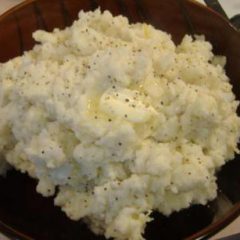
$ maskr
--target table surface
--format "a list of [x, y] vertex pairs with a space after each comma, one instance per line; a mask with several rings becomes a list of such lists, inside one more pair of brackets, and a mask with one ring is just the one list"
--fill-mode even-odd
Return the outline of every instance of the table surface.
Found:
[[[229, 17], [231, 17], [239, 13], [240, 13], [240, 1], [238, 0], [219, 0], [226, 12]], [[239, 233], [240, 225], [240, 217], [235, 220], [235, 221], [220, 232], [212, 238], [210, 239], [214, 240], [228, 236], [234, 234]], [[6, 10], [23, 1], [24, 0], [0, 0], [0, 14], [1, 14], [6, 11]], [[0, 240], [9, 240], [3, 236], [0, 233]], [[198, 0], [198, 1], [203, 3], [203, 0]]]

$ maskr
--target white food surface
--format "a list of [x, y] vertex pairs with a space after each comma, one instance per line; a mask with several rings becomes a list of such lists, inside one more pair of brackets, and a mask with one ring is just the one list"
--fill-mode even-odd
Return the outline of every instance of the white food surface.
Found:
[[143, 239], [142, 235], [146, 223], [151, 220], [149, 215], [153, 209], [167, 215], [196, 203], [205, 204], [216, 196], [217, 189], [215, 173], [225, 162], [233, 158], [237, 148], [237, 142], [240, 135], [240, 120], [236, 114], [237, 102], [224, 70], [225, 57], [213, 56], [211, 45], [201, 37], [194, 41], [187, 35], [179, 46], [175, 46], [169, 35], [146, 24], [130, 25], [127, 19], [121, 16], [114, 17], [108, 12], [97, 11], [88, 13], [80, 12], [79, 19], [72, 26], [61, 31], [57, 29], [52, 33], [38, 31], [34, 33], [34, 37], [40, 44], [35, 46], [33, 50], [0, 66], [0, 154], [5, 156], [9, 164], [39, 180], [37, 191], [46, 197], [54, 194], [57, 185], [59, 190], [54, 203], [61, 207], [72, 220], [84, 219], [95, 233], [121, 240], [127, 239], [136, 240]]

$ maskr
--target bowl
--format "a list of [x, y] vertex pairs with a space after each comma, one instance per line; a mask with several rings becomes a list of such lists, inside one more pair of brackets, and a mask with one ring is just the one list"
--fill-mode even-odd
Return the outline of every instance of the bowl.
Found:
[[[240, 90], [239, 86], [240, 76], [240, 33], [226, 20], [215, 12], [202, 5], [190, 0], [181, 1], [173, 0], [95, 0], [35, 0], [28, 0], [0, 16], [0, 62], [4, 62], [23, 53], [23, 51], [31, 49], [34, 44], [32, 33], [38, 29], [44, 29], [50, 32], [54, 27], [63, 28], [71, 24], [77, 17], [79, 10], [93, 10], [100, 6], [102, 10], [109, 9], [114, 15], [122, 14], [128, 17], [131, 22], [137, 21], [150, 23], [156, 27], [171, 34], [175, 43], [179, 43], [185, 34], [204, 34], [214, 47], [214, 53], [227, 56], [227, 62], [226, 71], [231, 80], [235, 94], [240, 100]], [[74, 222], [69, 220], [59, 208], [53, 206], [53, 198], [44, 198], [35, 192], [36, 181], [11, 169], [8, 173], [6, 178], [0, 178], [1, 195], [0, 200], [0, 231], [13, 239], [27, 240], [31, 239], [40, 240], [75, 240], [79, 239], [90, 240], [104, 240], [103, 236], [95, 236], [82, 221]], [[169, 218], [154, 212], [154, 221], [146, 226], [145, 237], [152, 240], [163, 239], [173, 240], [182, 239], [206, 239], [227, 225], [240, 214], [240, 158], [237, 154], [234, 160], [226, 164], [218, 173], [218, 182], [219, 192], [217, 198], [206, 206], [194, 205], [189, 208], [172, 214]]]

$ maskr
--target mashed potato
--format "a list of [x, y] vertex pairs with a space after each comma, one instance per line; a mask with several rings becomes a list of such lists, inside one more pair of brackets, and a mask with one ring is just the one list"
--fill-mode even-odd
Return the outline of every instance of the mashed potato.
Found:
[[[181, 44], [176, 47], [169, 35], [146, 24], [130, 24], [124, 16], [113, 17], [108, 11], [97, 10], [89, 13], [80, 12], [78, 20], [64, 30], [55, 29], [52, 33], [39, 30], [32, 35], [39, 44], [23, 55], [0, 65], [0, 152], [13, 167], [38, 179], [37, 191], [44, 196], [53, 196], [58, 186], [55, 202], [73, 220], [83, 219], [96, 234], [103, 234], [108, 238], [112, 237], [119, 240], [141, 240], [147, 222], [151, 221], [150, 213], [155, 210], [167, 215], [188, 207], [192, 204], [205, 204], [216, 197], [217, 189], [215, 172], [227, 161], [233, 158], [237, 148], [237, 142], [240, 135], [240, 120], [235, 111], [238, 105], [224, 70], [224, 57], [213, 56], [211, 44], [200, 37], [195, 41], [189, 36], [185, 36]], [[6, 168], [6, 164], [1, 160], [0, 165]]]

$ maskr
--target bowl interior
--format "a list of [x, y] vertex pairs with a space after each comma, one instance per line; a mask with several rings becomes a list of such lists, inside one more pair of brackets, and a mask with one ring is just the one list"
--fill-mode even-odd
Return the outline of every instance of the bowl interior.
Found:
[[[63, 28], [71, 24], [77, 17], [79, 10], [92, 10], [100, 6], [102, 10], [109, 9], [114, 15], [122, 14], [128, 17], [130, 22], [143, 21], [150, 23], [156, 27], [171, 34], [175, 43], [179, 43], [184, 35], [193, 31], [198, 34], [204, 34], [213, 45], [215, 53], [227, 56], [227, 64], [226, 71], [231, 80], [235, 94], [240, 100], [240, 89], [238, 84], [240, 76], [240, 34], [226, 21], [217, 14], [202, 6], [191, 1], [183, 1], [194, 28], [190, 29], [178, 0], [161, 1], [157, 0], [97, 0], [53, 0], [49, 1], [43, 0], [34, 1], [30, 0], [0, 17], [0, 62], [4, 62], [32, 48], [34, 44], [31, 33], [38, 29], [52, 30], [56, 27]], [[36, 182], [28, 177], [13, 170], [7, 174], [7, 178], [0, 178], [1, 197], [0, 202], [0, 229], [5, 233], [11, 236], [16, 236], [22, 239], [51, 240], [55, 239], [62, 240], [74, 240], [81, 239], [88, 240], [105, 239], [94, 235], [81, 221], [75, 222], [70, 220], [57, 208], [53, 206], [52, 198], [44, 198], [35, 192]], [[155, 220], [147, 226], [145, 235], [147, 239], [167, 239], [171, 240], [184, 238], [191, 239], [212, 234], [230, 222], [240, 211], [240, 160], [238, 155], [235, 159], [224, 166], [218, 174], [218, 183], [220, 192], [217, 199], [205, 206], [195, 205], [190, 208], [173, 214], [168, 218], [154, 212]]]

